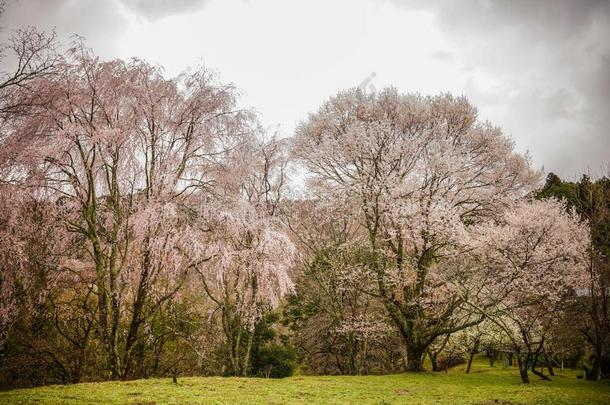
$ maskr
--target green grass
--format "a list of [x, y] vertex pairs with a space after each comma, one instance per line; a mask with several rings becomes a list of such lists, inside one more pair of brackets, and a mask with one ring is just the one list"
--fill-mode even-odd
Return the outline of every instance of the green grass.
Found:
[[534, 376], [530, 385], [521, 384], [516, 369], [490, 368], [480, 360], [468, 376], [462, 366], [445, 373], [402, 374], [381, 376], [297, 376], [280, 380], [249, 378], [195, 377], [179, 378], [179, 384], [172, 384], [171, 379], [154, 379], [120, 382], [87, 383], [64, 386], [59, 385], [19, 390], [0, 392], [0, 404], [86, 404], [97, 403], [120, 404], [610, 404], [610, 382], [595, 383], [576, 379], [576, 373], [569, 371], [559, 372], [552, 382], [543, 381]]

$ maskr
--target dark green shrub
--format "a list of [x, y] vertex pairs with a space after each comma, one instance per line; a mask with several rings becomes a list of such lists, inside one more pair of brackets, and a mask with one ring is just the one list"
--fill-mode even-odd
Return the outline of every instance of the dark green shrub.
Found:
[[254, 366], [255, 374], [262, 377], [271, 378], [282, 378], [291, 376], [293, 373], [297, 363], [297, 358], [295, 350], [291, 347], [277, 344], [270, 344], [260, 348], [255, 359]]

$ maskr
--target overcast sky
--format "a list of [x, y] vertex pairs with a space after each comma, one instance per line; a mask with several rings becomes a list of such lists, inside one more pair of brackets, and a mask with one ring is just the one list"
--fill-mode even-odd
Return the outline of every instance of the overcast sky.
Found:
[[219, 73], [223, 82], [233, 82], [242, 92], [242, 103], [259, 111], [262, 123], [289, 136], [298, 122], [340, 89], [361, 85], [371, 90], [393, 85], [401, 91], [434, 94], [447, 91], [459, 95], [466, 95], [479, 110], [479, 117], [503, 128], [515, 140], [518, 151], [529, 150], [536, 166], [572, 179], [587, 169], [597, 173], [610, 162], [610, 0], [489, 1], [311, 0], [306, 1], [250, 0], [7, 0], [6, 9], [0, 20], [3, 38], [19, 26], [32, 25], [45, 29], [54, 28], [65, 44], [73, 33], [85, 37], [87, 45], [104, 59], [138, 57], [163, 66], [168, 76], [174, 76], [188, 68], [203, 64]]

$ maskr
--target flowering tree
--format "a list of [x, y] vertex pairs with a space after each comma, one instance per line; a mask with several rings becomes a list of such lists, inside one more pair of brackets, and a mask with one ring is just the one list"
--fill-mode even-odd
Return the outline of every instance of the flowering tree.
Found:
[[472, 296], [468, 302], [506, 335], [517, 357], [521, 377], [524, 383], [529, 383], [528, 368], [533, 361], [532, 371], [537, 373], [534, 367], [538, 357], [542, 353], [550, 324], [559, 317], [561, 312], [578, 289], [585, 285], [587, 279], [586, 264], [581, 253], [587, 250], [590, 243], [587, 226], [565, 212], [565, 207], [555, 200], [531, 201], [522, 200], [494, 220], [478, 226], [472, 235], [478, 245], [479, 258], [486, 266], [476, 271], [480, 288], [475, 300]]
[[276, 135], [268, 137], [263, 133], [249, 142], [244, 149], [242, 159], [244, 159], [241, 165], [236, 163], [237, 167], [243, 167], [243, 162], [247, 162], [249, 166], [245, 173], [241, 185], [242, 194], [248, 202], [258, 209], [265, 211], [270, 216], [275, 216], [286, 193], [287, 189], [289, 154], [289, 139], [278, 139]]
[[68, 231], [86, 239], [88, 256], [79, 266], [93, 265], [95, 275], [95, 292], [99, 307], [96, 326], [107, 356], [111, 378], [128, 378], [132, 368], [134, 347], [139, 338], [143, 323], [167, 300], [179, 290], [188, 270], [205, 258], [205, 252], [191, 236], [188, 205], [195, 195], [208, 192], [219, 181], [218, 171], [228, 151], [238, 143], [247, 126], [249, 115], [235, 108], [235, 101], [232, 88], [215, 84], [212, 76], [204, 70], [174, 80], [164, 79], [159, 70], [137, 60], [127, 63], [122, 61], [102, 62], [78, 44], [71, 52], [70, 58], [58, 66], [58, 76], [40, 78], [29, 84], [36, 94], [48, 101], [37, 112], [14, 124], [3, 141], [3, 149], [12, 151], [3, 162], [4, 181], [21, 184], [35, 190], [47, 200], [61, 205], [61, 220]]
[[[11, 120], [19, 118], [41, 102], [34, 93], [28, 91], [33, 82], [44, 77], [50, 77], [56, 74], [58, 65], [61, 61], [61, 57], [56, 50], [56, 37], [54, 32], [49, 33], [41, 32], [32, 27], [28, 27], [14, 32], [10, 37], [8, 43], [0, 45], [0, 61], [4, 60], [7, 56], [11, 56], [15, 61], [13, 69], [8, 72], [0, 72], [0, 120]], [[0, 4], [0, 16], [2, 13], [2, 4]]]
[[47, 300], [52, 289], [57, 283], [67, 253], [75, 242], [56, 221], [56, 211], [54, 206], [46, 201], [40, 201], [25, 189], [8, 184], [0, 184], [0, 191], [0, 263], [0, 350], [4, 344], [7, 336], [11, 330], [11, 325], [22, 315], [37, 313], [43, 303]]
[[350, 201], [333, 194], [332, 190], [317, 189], [318, 193], [310, 193], [303, 199], [287, 203], [284, 208], [284, 218], [299, 249], [301, 261], [295, 270], [296, 295], [291, 297], [284, 314], [295, 334], [295, 339], [302, 351], [304, 362], [312, 372], [351, 374], [398, 371], [403, 359], [402, 352], [396, 342], [396, 334], [385, 314], [384, 309], [374, 295], [374, 280], [363, 260], [368, 254], [365, 236], [357, 210]]
[[223, 183], [218, 185], [216, 194], [200, 203], [197, 211], [201, 228], [199, 239], [205, 241], [207, 250], [207, 259], [196, 267], [200, 275], [206, 295], [213, 301], [220, 317], [229, 363], [229, 371], [232, 375], [243, 376], [248, 375], [255, 328], [267, 310], [277, 308], [282, 298], [293, 291], [293, 284], [288, 272], [296, 258], [296, 249], [276, 216], [285, 189], [287, 157], [286, 143], [273, 137], [267, 139], [263, 136], [253, 136], [243, 140], [233, 151], [222, 172]]
[[[19, 273], [27, 264], [26, 242], [23, 238], [37, 225], [24, 214], [29, 211], [30, 215], [36, 204], [35, 198], [25, 190], [5, 184], [3, 174], [11, 172], [11, 159], [16, 150], [6, 146], [6, 138], [10, 133], [10, 128], [27, 114], [32, 112], [43, 100], [35, 96], [31, 85], [38, 80], [53, 76], [57, 71], [57, 67], [62, 57], [56, 52], [55, 33], [43, 33], [30, 26], [29, 28], [16, 30], [10, 37], [7, 43], [0, 44], [0, 61], [5, 62], [7, 57], [14, 59], [14, 63], [9, 59], [10, 71], [0, 72], [0, 193], [0, 237], [2, 270], [0, 274], [0, 349], [2, 345], [2, 338], [8, 331], [15, 308], [15, 295], [19, 294], [14, 283], [21, 283], [25, 288], [30, 280]], [[48, 212], [48, 207], [37, 205], [41, 212]], [[4, 1], [0, 1], [0, 16], [4, 11]], [[48, 216], [42, 215], [38, 217], [47, 220]]]
[[24, 256], [21, 241], [15, 239], [18, 222], [14, 211], [11, 209], [3, 197], [9, 193], [2, 192], [2, 214], [0, 221], [0, 242], [3, 247], [0, 259], [0, 346], [2, 349], [8, 331], [15, 318], [17, 296], [18, 294], [19, 272]]
[[464, 298], [452, 290], [449, 278], [456, 276], [456, 265], [448, 260], [469, 249], [466, 236], [470, 225], [483, 217], [492, 215], [499, 209], [528, 191], [536, 184], [538, 176], [530, 167], [528, 159], [515, 153], [512, 144], [496, 127], [476, 121], [476, 111], [465, 99], [448, 96], [424, 97], [416, 95], [401, 95], [392, 89], [367, 95], [357, 89], [343, 92], [332, 98], [298, 128], [295, 143], [295, 152], [317, 182], [338, 189], [358, 203], [373, 258], [368, 264], [376, 277], [378, 293], [407, 347], [410, 370], [421, 370], [424, 350], [439, 336], [454, 332], [479, 322], [479, 318], [455, 316], [464, 305]]
[[214, 303], [221, 316], [221, 325], [225, 335], [231, 375], [244, 376], [248, 373], [255, 326], [267, 309], [277, 307], [283, 297], [293, 291], [293, 284], [288, 272], [296, 256], [294, 245], [265, 212], [258, 211], [248, 203], [242, 202], [238, 205], [228, 206], [226, 202], [205, 224], [215, 231], [208, 236], [208, 249], [211, 258], [198, 268], [205, 291]]

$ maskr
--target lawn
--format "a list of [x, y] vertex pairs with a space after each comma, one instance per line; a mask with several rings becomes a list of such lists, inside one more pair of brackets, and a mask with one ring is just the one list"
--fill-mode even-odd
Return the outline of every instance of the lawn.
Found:
[[533, 375], [531, 385], [521, 384], [516, 369], [490, 368], [481, 361], [476, 364], [471, 374], [465, 374], [462, 366], [445, 373], [402, 374], [381, 376], [296, 376], [280, 380], [249, 378], [195, 377], [179, 378], [179, 384], [172, 384], [171, 379], [152, 379], [123, 382], [88, 383], [64, 386], [60, 385], [0, 392], [0, 404], [89, 404], [94, 403], [123, 404], [610, 404], [610, 382], [596, 383], [576, 379], [576, 373], [571, 371], [559, 372], [552, 382], [542, 381]]

